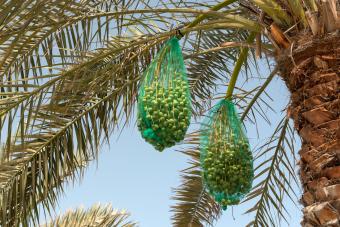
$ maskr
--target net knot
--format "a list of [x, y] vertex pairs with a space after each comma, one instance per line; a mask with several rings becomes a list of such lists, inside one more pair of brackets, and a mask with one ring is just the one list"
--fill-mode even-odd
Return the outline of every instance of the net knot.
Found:
[[175, 31], [176, 37], [177, 38], [180, 40], [180, 39], [184, 37], [184, 36], [179, 28], [178, 27]]

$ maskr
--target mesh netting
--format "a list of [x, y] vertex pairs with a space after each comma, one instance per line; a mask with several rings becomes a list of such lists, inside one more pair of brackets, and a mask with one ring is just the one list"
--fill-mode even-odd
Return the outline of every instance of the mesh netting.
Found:
[[183, 58], [179, 44], [178, 39], [174, 37], [167, 42], [153, 60], [144, 73], [143, 80], [139, 89], [138, 104], [138, 127], [141, 132], [143, 138], [154, 146], [157, 150], [162, 151], [164, 148], [173, 146], [177, 142], [181, 141], [184, 137], [190, 122], [191, 114], [191, 103], [190, 94], [186, 72]]
[[209, 192], [222, 207], [224, 210], [229, 205], [238, 204], [243, 197], [250, 191], [254, 175], [253, 168], [253, 159], [249, 144], [241, 123], [237, 114], [233, 103], [227, 100], [222, 100], [211, 110], [203, 123], [201, 127], [200, 156], [202, 168], [202, 175], [204, 183]]

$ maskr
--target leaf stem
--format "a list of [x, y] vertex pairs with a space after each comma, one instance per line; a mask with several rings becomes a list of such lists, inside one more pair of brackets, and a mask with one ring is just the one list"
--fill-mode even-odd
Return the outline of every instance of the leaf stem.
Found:
[[[224, 98], [231, 100], [232, 94], [235, 87], [236, 82], [241, 68], [243, 64], [247, 58], [249, 47], [243, 47], [241, 50], [239, 57], [235, 65], [234, 70], [231, 77], [226, 94], [226, 97]], [[256, 37], [256, 33], [254, 32], [252, 32], [247, 39], [247, 43], [251, 43], [255, 38]]]
[[266, 88], [273, 78], [277, 73], [278, 72], [278, 68], [277, 65], [268, 77], [264, 83], [258, 91], [254, 96], [250, 103], [248, 105], [246, 109], [243, 113], [240, 119], [242, 121], [244, 120], [247, 115], [249, 111], [252, 107], [254, 103], [255, 103], [257, 99], [262, 93]]

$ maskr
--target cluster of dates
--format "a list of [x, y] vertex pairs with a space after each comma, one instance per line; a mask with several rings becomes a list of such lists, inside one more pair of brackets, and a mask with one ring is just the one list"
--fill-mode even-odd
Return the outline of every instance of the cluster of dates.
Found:
[[209, 191], [222, 206], [233, 205], [238, 204], [241, 198], [251, 189], [253, 176], [253, 164], [252, 155], [247, 142], [241, 140], [234, 143], [229, 143], [226, 139], [209, 144], [206, 149], [206, 156], [202, 163], [204, 180], [207, 186]]
[[237, 205], [251, 189], [254, 176], [253, 163], [253, 158], [248, 139], [245, 134], [234, 105], [230, 100], [222, 100], [212, 108], [201, 127], [201, 153], [200, 155], [202, 171], [202, 177], [205, 185], [211, 196], [221, 205], [224, 210], [229, 205]]
[[188, 86], [187, 81], [179, 79], [173, 79], [166, 88], [156, 81], [149, 86], [145, 86], [144, 89], [141, 102], [144, 105], [139, 109], [143, 109], [142, 113], [139, 113], [138, 123], [138, 127], [141, 132], [144, 139], [151, 144], [158, 150], [161, 151], [167, 147], [170, 147], [183, 140], [190, 123], [191, 111], [190, 98], [188, 95]]

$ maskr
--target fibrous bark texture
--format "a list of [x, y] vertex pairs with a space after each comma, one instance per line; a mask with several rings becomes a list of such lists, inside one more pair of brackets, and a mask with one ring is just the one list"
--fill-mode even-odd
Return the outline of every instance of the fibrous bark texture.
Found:
[[304, 191], [301, 201], [304, 206], [302, 227], [327, 226], [340, 226], [340, 119], [339, 115], [340, 109], [340, 34], [336, 32], [323, 37], [300, 36], [303, 37], [294, 42], [292, 48], [288, 48], [285, 53], [280, 54], [277, 60], [280, 68], [280, 72], [288, 87], [291, 93], [291, 104], [289, 110], [289, 114], [293, 118], [295, 126], [302, 140], [302, 147], [299, 153], [301, 158], [300, 162], [300, 176]]

